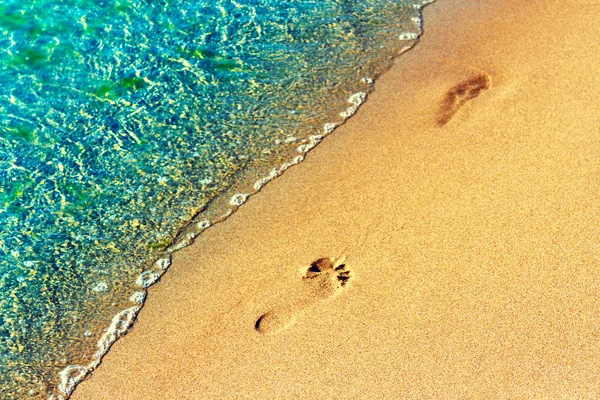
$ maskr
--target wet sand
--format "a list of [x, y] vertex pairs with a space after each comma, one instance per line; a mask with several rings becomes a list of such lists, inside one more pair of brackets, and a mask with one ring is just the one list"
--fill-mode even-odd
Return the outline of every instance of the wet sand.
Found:
[[600, 394], [600, 130], [600, 4], [597, 0], [464, 2], [441, 0], [425, 9], [423, 40], [376, 83], [376, 89], [354, 118], [325, 139], [304, 161], [264, 188], [229, 219], [205, 231], [193, 245], [176, 254], [170, 271], [154, 286], [133, 330], [116, 344], [90, 378], [76, 389], [73, 399], [205, 399], [598, 398]]

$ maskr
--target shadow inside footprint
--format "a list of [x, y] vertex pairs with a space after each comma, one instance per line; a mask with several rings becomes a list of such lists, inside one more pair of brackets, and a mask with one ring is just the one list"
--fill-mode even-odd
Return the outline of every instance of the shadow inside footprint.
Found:
[[477, 97], [491, 86], [491, 79], [489, 75], [485, 73], [481, 73], [480, 75], [466, 80], [451, 88], [447, 93], [442, 103], [438, 114], [437, 121], [438, 125], [442, 126], [446, 125], [464, 104]]
[[275, 332], [280, 330], [288, 326], [293, 324], [295, 321], [294, 315], [287, 310], [279, 310], [279, 312], [268, 312], [264, 314], [258, 318], [255, 324], [255, 330], [261, 333], [266, 334]]
[[336, 259], [328, 258], [320, 258], [313, 262], [306, 270], [302, 279], [304, 285], [303, 297], [296, 299], [291, 299], [289, 303], [279, 309], [267, 312], [259, 317], [255, 323], [255, 330], [261, 333], [273, 333], [291, 325], [295, 322], [297, 317], [323, 300], [339, 294], [351, 279], [351, 271], [348, 270], [343, 258]]
[[[319, 288], [330, 287], [335, 290], [335, 286], [344, 287], [350, 278], [350, 271], [346, 269], [346, 264], [343, 263], [343, 259], [336, 262], [330, 258], [321, 258], [312, 263], [308, 269], [303, 279], [308, 280], [319, 279], [320, 281]], [[327, 297], [334, 293], [322, 293]]]

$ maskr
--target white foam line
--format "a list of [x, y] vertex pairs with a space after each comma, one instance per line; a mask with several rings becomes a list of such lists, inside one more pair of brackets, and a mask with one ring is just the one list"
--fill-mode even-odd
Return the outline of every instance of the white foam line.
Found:
[[187, 246], [191, 243], [191, 240], [187, 238], [180, 238], [180, 239], [176, 241], [173, 245], [169, 246], [165, 251], [166, 253], [170, 254]]
[[309, 142], [298, 147], [297, 146], [297, 151], [301, 153], [306, 153], [311, 150], [319, 144], [323, 137], [323, 135], [313, 135], [308, 138]]
[[349, 118], [354, 115], [361, 105], [366, 100], [367, 94], [363, 92], [359, 92], [350, 96], [347, 102], [353, 104], [344, 111], [339, 114], [345, 120]]
[[[92, 361], [87, 366], [75, 365], [68, 366], [59, 373], [59, 381], [58, 390], [62, 393], [49, 396], [48, 400], [67, 400], [76, 386], [98, 367], [103, 357], [109, 350], [113, 343], [127, 333], [132, 326], [146, 299], [146, 288], [157, 282], [171, 264], [171, 253], [188, 246], [194, 238], [212, 225], [211, 221], [205, 219], [193, 224], [197, 231], [188, 232], [165, 250], [165, 255], [156, 261], [151, 269], [143, 272], [138, 276], [136, 283], [143, 289], [133, 293], [129, 300], [136, 305], [122, 311], [116, 315], [97, 344], [97, 350], [92, 357]], [[290, 167], [304, 161], [305, 154], [321, 142], [323, 138], [333, 132], [341, 124], [332, 122], [323, 124], [323, 134], [308, 136], [308, 142], [296, 148], [302, 154], [295, 157], [290, 161], [282, 164], [277, 168], [273, 168], [268, 175], [257, 180], [253, 186], [257, 193], [265, 185], [280, 175]], [[354, 115], [362, 104], [366, 101], [367, 93], [359, 92], [350, 96], [347, 101], [352, 105], [339, 114], [345, 120]], [[244, 204], [253, 193], [237, 193], [231, 197], [229, 204], [237, 208]], [[419, 33], [405, 32], [399, 36], [401, 40], [417, 40], [421, 33], [422, 16], [421, 19], [413, 18], [413, 22], [419, 27]], [[412, 4], [414, 9], [420, 10], [426, 5], [434, 2], [436, 0], [424, 0], [419, 4]], [[364, 76], [360, 81], [369, 86], [374, 83], [373, 79]], [[230, 209], [216, 221], [222, 221], [233, 213], [235, 209]], [[413, 47], [408, 45], [399, 50], [401, 54]], [[288, 137], [285, 143], [293, 143], [297, 138]]]
[[171, 264], [171, 257], [169, 256], [163, 256], [154, 263], [154, 265], [155, 265], [162, 270], [166, 271], [170, 266]]
[[[169, 252], [154, 262], [154, 264], [150, 268], [144, 271], [140, 274], [136, 280], [136, 284], [142, 288], [145, 289], [151, 286], [157, 282], [163, 274], [167, 271], [171, 264], [171, 256]], [[180, 244], [182, 241], [176, 243]]]
[[338, 125], [339, 124], [333, 123], [325, 123], [323, 127], [324, 134], [327, 135], [333, 132]]
[[151, 271], [145, 271], [140, 274], [136, 280], [136, 284], [144, 289], [149, 287], [156, 283], [162, 275], [162, 273]]
[[419, 34], [415, 32], [403, 32], [403, 33], [399, 35], [399, 39], [404, 41], [411, 40], [415, 40], [419, 38]]
[[188, 230], [187, 232], [183, 234], [183, 238], [191, 242], [192, 241], [201, 233], [201, 231], [195, 230]]
[[146, 291], [137, 291], [133, 293], [129, 299], [132, 303], [142, 305], [144, 302], [146, 298]]
[[63, 369], [59, 374], [59, 380], [58, 389], [61, 394], [54, 394], [49, 397], [49, 400], [66, 400], [71, 394], [77, 385], [100, 364], [102, 358], [108, 351], [114, 342], [128, 331], [131, 327], [137, 315], [141, 309], [141, 305], [137, 305], [128, 308], [122, 311], [114, 317], [110, 325], [98, 343], [97, 350], [93, 355], [91, 363], [85, 366], [79, 365], [70, 365]]

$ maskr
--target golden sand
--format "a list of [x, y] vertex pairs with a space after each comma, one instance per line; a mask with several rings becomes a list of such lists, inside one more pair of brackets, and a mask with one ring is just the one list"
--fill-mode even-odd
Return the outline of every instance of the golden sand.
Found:
[[307, 160], [264, 188], [228, 220], [205, 231], [192, 246], [176, 254], [171, 269], [151, 293], [134, 329], [114, 346], [98, 370], [74, 392], [74, 400], [109, 399], [379, 399], [600, 398], [600, 2], [593, 0], [438, 1], [424, 11], [425, 33], [417, 47], [407, 53], [376, 84], [376, 90], [357, 114], [308, 155]]

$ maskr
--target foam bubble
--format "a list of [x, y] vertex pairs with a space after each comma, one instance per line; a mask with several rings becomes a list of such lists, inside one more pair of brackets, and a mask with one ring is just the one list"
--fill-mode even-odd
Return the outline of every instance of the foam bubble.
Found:
[[338, 125], [334, 123], [325, 123], [323, 126], [323, 130], [325, 135], [329, 134], [335, 130], [335, 129]]
[[363, 92], [358, 92], [350, 96], [347, 102], [353, 105], [349, 107], [344, 111], [339, 114], [342, 118], [347, 119], [354, 115], [362, 103], [366, 100], [367, 94]]
[[238, 193], [233, 196], [230, 200], [230, 205], [239, 207], [240, 206], [246, 202], [249, 197], [249, 194], [245, 193]]
[[295, 157], [292, 161], [293, 165], [295, 165], [303, 161], [306, 158], [302, 155], [299, 155]]
[[94, 360], [90, 365], [90, 367], [95, 368], [100, 362], [102, 357], [109, 349], [112, 344], [120, 337], [127, 332], [132, 325], [137, 315], [141, 308], [141, 306], [133, 306], [126, 309], [117, 314], [112, 320], [110, 325], [98, 343], [98, 349], [94, 355]]
[[255, 183], [254, 182], [253, 188], [258, 191], [261, 190], [262, 187], [272, 180], [273, 179], [269, 176], [258, 179]]
[[255, 182], [253, 187], [258, 191], [259, 190], [266, 184], [272, 180], [280, 175], [280, 172], [278, 168], [273, 168], [268, 175], [264, 177], [259, 179]]
[[172, 253], [185, 247], [189, 245], [190, 244], [190, 240], [185, 238], [182, 238], [172, 245], [168, 247], [165, 251], [167, 253]]
[[[103, 357], [108, 351], [114, 342], [126, 333], [130, 329], [134, 322], [136, 317], [140, 310], [146, 295], [146, 291], [136, 291], [129, 299], [138, 305], [133, 306], [119, 312], [112, 320], [105, 332], [97, 343], [97, 349], [88, 365], [70, 365], [59, 372], [59, 381], [57, 389], [60, 393], [56, 393], [49, 396], [48, 400], [65, 400], [69, 398], [75, 387], [91, 372], [98, 367]], [[91, 336], [91, 332], [85, 331], [84, 336]]]
[[371, 85], [374, 83], [373, 79], [369, 77], [363, 77], [361, 80], [364, 84]]
[[344, 111], [340, 113], [340, 116], [345, 119], [347, 119], [354, 115], [358, 109], [358, 107], [356, 106], [352, 106], [350, 107], [349, 107]]
[[310, 146], [310, 144], [302, 144], [304, 145], [300, 145], [297, 149], [298, 152], [302, 153], [306, 153], [311, 150], [314, 146]]
[[162, 257], [155, 262], [155, 266], [156, 266], [162, 270], [167, 270], [171, 264], [171, 259], [170, 255], [169, 255]]
[[133, 293], [129, 299], [132, 303], [139, 304], [141, 304], [140, 305], [144, 303], [146, 296], [146, 292], [144, 291], [137, 291]]
[[158, 281], [162, 274], [157, 272], [149, 271], [143, 271], [139, 276], [136, 281], [137, 285], [143, 288], [147, 288], [149, 287]]
[[199, 221], [201, 222], [196, 223], [196, 225], [198, 228], [203, 230], [208, 228], [211, 226], [211, 222], [210, 221], [205, 219], [206, 220]]
[[188, 230], [187, 232], [183, 234], [183, 237], [189, 241], [191, 242], [193, 240], [201, 233], [196, 230]]
[[95, 292], [105, 292], [108, 288], [108, 286], [106, 282], [100, 282], [96, 284], [91, 290]]
[[412, 32], [403, 32], [403, 33], [399, 35], [399, 39], [404, 41], [409, 40], [414, 40], [418, 39], [419, 36], [418, 33]]
[[88, 371], [88, 367], [75, 365], [68, 366], [59, 373], [59, 379], [58, 390], [66, 396], [70, 396], [76, 385], [87, 375]]
[[280, 166], [279, 171], [280, 174], [292, 166], [297, 164], [303, 161], [304, 160], [304, 156], [300, 155], [291, 160], [290, 162], [284, 163]]
[[363, 92], [359, 92], [352, 94], [347, 101], [347, 102], [355, 105], [359, 105], [363, 103], [366, 100], [367, 94]]
[[324, 136], [322, 135], [313, 135], [308, 138], [309, 142], [298, 147], [297, 151], [301, 153], [306, 153], [315, 147], [316, 147], [316, 145], [320, 143]]

